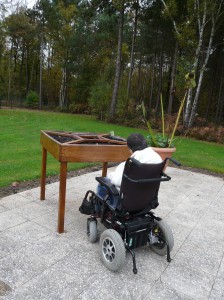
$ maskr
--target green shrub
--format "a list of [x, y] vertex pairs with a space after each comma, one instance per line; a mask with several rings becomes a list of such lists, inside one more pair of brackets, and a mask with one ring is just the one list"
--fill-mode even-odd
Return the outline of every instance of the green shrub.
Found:
[[88, 114], [90, 109], [89, 108], [88, 104], [84, 103], [71, 103], [69, 106], [69, 111], [70, 113], [79, 114]]
[[69, 112], [67, 107], [65, 107], [57, 106], [55, 109], [56, 112], [67, 113]]
[[111, 100], [112, 95], [112, 91], [111, 86], [105, 79], [101, 78], [99, 78], [92, 87], [90, 93], [91, 95], [89, 101], [90, 108], [92, 109], [92, 112], [97, 114], [98, 118], [102, 120], [106, 118], [108, 111], [109, 104]]
[[31, 91], [27, 94], [26, 101], [26, 106], [30, 108], [38, 108], [39, 100], [39, 96], [35, 91]]

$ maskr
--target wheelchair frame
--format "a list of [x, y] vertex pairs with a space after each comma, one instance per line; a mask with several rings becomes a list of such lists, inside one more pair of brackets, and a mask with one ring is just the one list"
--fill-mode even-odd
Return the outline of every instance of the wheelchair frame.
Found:
[[[126, 250], [131, 253], [133, 264], [133, 273], [137, 275], [136, 259], [134, 249], [149, 244], [149, 245], [153, 251], [160, 255], [167, 255], [167, 262], [171, 261], [170, 253], [172, 250], [174, 244], [173, 235], [171, 230], [167, 223], [157, 216], [147, 207], [143, 210], [135, 213], [131, 213], [122, 209], [116, 209], [109, 204], [109, 193], [115, 195], [119, 195], [119, 193], [115, 186], [110, 183], [106, 182], [104, 177], [96, 177], [96, 179], [99, 183], [107, 188], [108, 192], [104, 199], [91, 190], [87, 191], [83, 201], [88, 201], [90, 210], [86, 213], [91, 215], [87, 220], [87, 235], [90, 242], [96, 242], [98, 237], [97, 232], [97, 219], [95, 209], [96, 205], [101, 205], [101, 209], [100, 222], [108, 229], [103, 232], [100, 239], [101, 251], [101, 258], [105, 266], [112, 271], [119, 271], [122, 267], [124, 263]], [[139, 180], [144, 183], [159, 181], [169, 181], [171, 178], [163, 172], [160, 179], [145, 179]], [[176, 165], [180, 166], [180, 163], [171, 158], [168, 158], [164, 160], [164, 166], [169, 159]], [[141, 164], [133, 158], [131, 160], [136, 164]], [[130, 178], [129, 178], [124, 174], [128, 180], [138, 182]], [[120, 255], [121, 257], [116, 258], [116, 255]], [[113, 262], [117, 259], [116, 263], [114, 265]]]

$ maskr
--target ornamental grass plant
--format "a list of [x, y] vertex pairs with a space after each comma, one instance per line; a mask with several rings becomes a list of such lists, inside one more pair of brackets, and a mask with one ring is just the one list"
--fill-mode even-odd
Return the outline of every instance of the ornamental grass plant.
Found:
[[169, 128], [171, 127], [169, 123], [168, 124], [168, 128], [165, 128], [165, 123], [164, 108], [162, 94], [160, 95], [161, 115], [161, 121], [162, 133], [156, 133], [152, 128], [150, 120], [147, 117], [146, 109], [143, 101], [140, 106], [137, 108], [142, 110], [143, 118], [143, 120], [147, 126], [149, 134], [148, 134], [146, 138], [147, 138], [148, 145], [152, 147], [163, 148], [174, 148], [174, 140], [175, 134], [177, 129], [181, 114], [183, 110], [189, 90], [190, 89], [194, 88], [196, 86], [195, 81], [195, 75], [193, 71], [192, 73], [190, 73], [186, 74], [185, 78], [186, 84], [186, 90], [183, 97], [180, 102], [178, 112], [176, 116], [176, 118], [173, 129]]

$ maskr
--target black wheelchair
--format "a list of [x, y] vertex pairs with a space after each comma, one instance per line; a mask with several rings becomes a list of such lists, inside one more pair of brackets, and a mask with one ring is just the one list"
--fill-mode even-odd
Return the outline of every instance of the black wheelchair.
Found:
[[[168, 160], [170, 160], [180, 167], [180, 163], [171, 158], [166, 158], [162, 163], [156, 164], [144, 164], [133, 158], [129, 158], [125, 164], [120, 191], [103, 177], [95, 177], [99, 184], [105, 187], [106, 191], [106, 196], [102, 198], [90, 189], [86, 194], [82, 204], [79, 209], [81, 213], [90, 215], [87, 221], [87, 236], [89, 241], [93, 243], [98, 240], [97, 223], [96, 208], [101, 206], [100, 221], [107, 229], [100, 235], [100, 251], [103, 264], [110, 270], [115, 272], [121, 270], [125, 262], [126, 254], [126, 249], [131, 253], [133, 262], [133, 273], [137, 274], [136, 260], [133, 249], [143, 246], [148, 245], [153, 251], [162, 256], [167, 255], [167, 261], [171, 262], [170, 254], [174, 245], [174, 240], [172, 230], [166, 222], [150, 211], [159, 205], [158, 200], [158, 193], [161, 181], [169, 181], [171, 178], [163, 172]], [[113, 206], [111, 203], [111, 198], [113, 198]]]

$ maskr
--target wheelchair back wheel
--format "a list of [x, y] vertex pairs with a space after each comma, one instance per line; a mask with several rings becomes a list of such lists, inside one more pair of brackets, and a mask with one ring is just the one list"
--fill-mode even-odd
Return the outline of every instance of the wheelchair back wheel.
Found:
[[112, 229], [106, 229], [102, 234], [100, 238], [100, 244], [101, 258], [104, 265], [110, 270], [116, 272], [120, 270], [123, 266], [125, 262], [126, 256], [126, 251], [123, 240], [122, 239], [118, 232]]
[[[153, 235], [154, 233], [158, 238], [158, 242], [154, 244], [151, 244], [150, 247], [153, 251], [159, 255], [163, 256], [167, 254], [167, 245], [165, 242], [165, 241], [169, 244], [170, 252], [172, 251], [174, 244], [174, 240], [172, 231], [169, 225], [163, 220], [157, 221], [159, 220], [154, 220], [154, 221], [156, 225]], [[161, 240], [159, 237], [160, 235], [162, 238]]]

